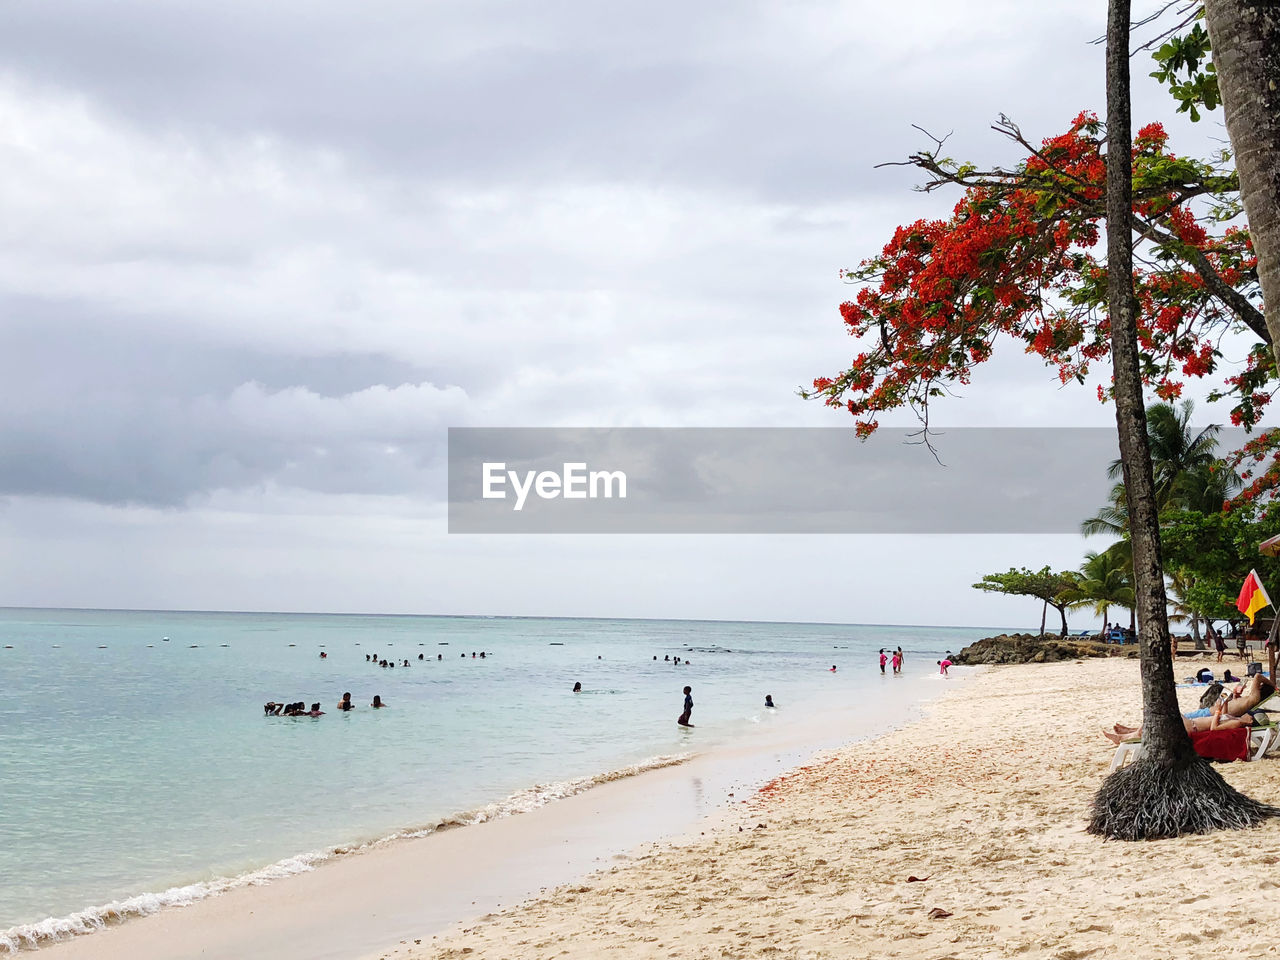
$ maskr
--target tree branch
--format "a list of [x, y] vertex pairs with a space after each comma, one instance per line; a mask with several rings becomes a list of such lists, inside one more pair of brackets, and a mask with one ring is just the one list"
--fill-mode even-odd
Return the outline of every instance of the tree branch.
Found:
[[1189, 264], [1204, 281], [1208, 290], [1226, 304], [1239, 319], [1267, 345], [1271, 346], [1271, 338], [1265, 322], [1265, 316], [1241, 293], [1223, 280], [1205, 254], [1195, 246], [1185, 243], [1169, 232], [1163, 230], [1153, 222], [1135, 216], [1135, 222], [1143, 228], [1143, 232], [1157, 240], [1164, 248], [1173, 250]]

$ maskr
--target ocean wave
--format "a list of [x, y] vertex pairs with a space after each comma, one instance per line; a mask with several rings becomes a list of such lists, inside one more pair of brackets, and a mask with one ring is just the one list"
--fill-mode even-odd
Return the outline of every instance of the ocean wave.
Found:
[[395, 842], [424, 837], [443, 830], [467, 826], [529, 812], [554, 801], [577, 795], [600, 785], [686, 762], [693, 755], [685, 753], [657, 756], [603, 773], [529, 787], [515, 792], [501, 800], [442, 818], [428, 825], [405, 828], [370, 841], [300, 854], [249, 872], [170, 888], [157, 893], [146, 893], [82, 910], [67, 916], [19, 925], [0, 932], [0, 951], [11, 954], [34, 949], [130, 920], [153, 914], [166, 907], [183, 907], [242, 887], [259, 886], [312, 870], [319, 864], [340, 857], [363, 853]]

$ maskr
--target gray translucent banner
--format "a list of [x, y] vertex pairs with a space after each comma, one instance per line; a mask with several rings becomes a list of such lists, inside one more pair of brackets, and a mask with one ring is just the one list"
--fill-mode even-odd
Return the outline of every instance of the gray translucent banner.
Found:
[[937, 460], [912, 431], [883, 429], [866, 441], [858, 441], [851, 430], [823, 428], [631, 428], [609, 429], [507, 428], [453, 428], [449, 430], [449, 532], [464, 533], [1073, 533], [1106, 502], [1111, 485], [1105, 469], [1119, 455], [1113, 429], [952, 428], [933, 437]]

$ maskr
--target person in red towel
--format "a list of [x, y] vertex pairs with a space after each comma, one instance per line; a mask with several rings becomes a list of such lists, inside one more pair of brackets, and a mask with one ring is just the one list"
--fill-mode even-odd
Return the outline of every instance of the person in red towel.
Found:
[[[1228, 700], [1225, 694], [1212, 708], [1209, 717], [1184, 717], [1183, 722], [1188, 733], [1202, 732], [1209, 730], [1223, 730], [1253, 726], [1254, 718], [1248, 712], [1239, 717], [1234, 717], [1225, 712]], [[1116, 744], [1141, 736], [1142, 727], [1128, 727], [1121, 724], [1115, 724], [1111, 730], [1103, 729], [1103, 735]]]

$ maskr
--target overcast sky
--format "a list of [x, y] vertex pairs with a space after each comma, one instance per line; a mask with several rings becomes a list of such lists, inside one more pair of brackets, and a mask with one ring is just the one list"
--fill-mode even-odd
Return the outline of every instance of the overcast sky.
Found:
[[[486, 2], [201, 2], [12, 0], [0, 8], [0, 605], [733, 618], [1016, 625], [1038, 621], [1037, 606], [970, 590], [982, 573], [1015, 565], [1077, 566], [1084, 545], [1077, 537], [664, 536], [449, 536], [444, 529], [445, 430], [450, 426], [852, 426], [794, 394], [797, 386], [840, 369], [854, 353], [836, 308], [849, 295], [837, 272], [878, 251], [898, 222], [949, 211], [956, 197], [913, 194], [910, 170], [872, 168], [925, 144], [912, 123], [951, 137], [951, 156], [1013, 160], [989, 124], [1003, 111], [1035, 138], [1058, 133], [1081, 108], [1102, 109], [1102, 0], [700, 3]], [[1015, 348], [934, 414], [942, 425], [1104, 426], [1114, 422], [1089, 389], [1065, 389]], [[1180, 152], [1193, 152], [1221, 128], [1177, 122], [1141, 58], [1135, 120], [1168, 120]]]

